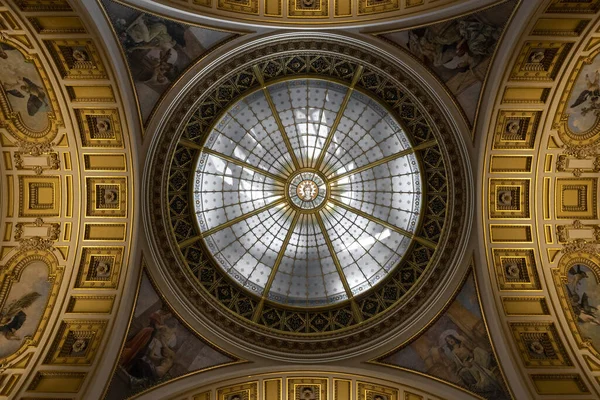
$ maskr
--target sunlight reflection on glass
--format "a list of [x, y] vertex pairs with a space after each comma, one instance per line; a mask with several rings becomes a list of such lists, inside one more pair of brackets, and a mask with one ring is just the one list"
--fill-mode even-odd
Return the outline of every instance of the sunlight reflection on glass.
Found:
[[[410, 148], [410, 142], [396, 121], [369, 97], [337, 83], [307, 79], [279, 82], [267, 88], [284, 129], [283, 136], [263, 91], [254, 92], [229, 110], [215, 126], [206, 145], [215, 155], [202, 153], [198, 160], [194, 182], [194, 204], [200, 231], [209, 233], [202, 238], [219, 265], [247, 290], [272, 301], [295, 306], [320, 306], [338, 303], [357, 293], [363, 293], [386, 276], [405, 254], [416, 230], [422, 201], [420, 168], [415, 154], [394, 155]], [[285, 140], [302, 168], [295, 170]], [[318, 171], [314, 170], [322, 152], [324, 157]], [[347, 95], [347, 109], [339, 110]], [[329, 148], [322, 149], [331, 133]], [[351, 291], [345, 292], [344, 281], [349, 285]], [[344, 273], [339, 275], [336, 262]]]

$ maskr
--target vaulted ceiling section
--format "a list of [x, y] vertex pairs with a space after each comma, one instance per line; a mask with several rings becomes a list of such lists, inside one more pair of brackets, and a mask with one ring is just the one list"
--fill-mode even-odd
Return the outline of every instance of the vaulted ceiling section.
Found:
[[0, 399], [388, 400], [461, 399], [595, 399], [600, 397], [600, 217], [600, 0], [0, 0]]

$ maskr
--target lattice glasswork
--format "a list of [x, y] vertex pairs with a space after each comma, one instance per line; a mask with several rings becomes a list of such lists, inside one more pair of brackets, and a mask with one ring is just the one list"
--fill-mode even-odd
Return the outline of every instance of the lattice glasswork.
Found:
[[275, 302], [295, 306], [319, 306], [335, 304], [365, 292], [387, 276], [406, 254], [417, 226], [422, 200], [420, 168], [406, 134], [385, 109], [367, 95], [337, 83], [314, 79], [296, 79], [277, 83], [237, 101], [214, 126], [198, 158], [194, 181], [194, 201], [196, 217], [205, 243], [219, 265], [227, 274], [253, 293]]

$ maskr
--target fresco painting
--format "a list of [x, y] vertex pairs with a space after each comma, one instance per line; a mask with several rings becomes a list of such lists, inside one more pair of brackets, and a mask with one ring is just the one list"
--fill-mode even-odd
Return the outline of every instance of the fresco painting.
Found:
[[138, 11], [109, 0], [103, 0], [103, 4], [126, 56], [129, 68], [137, 94], [143, 119], [146, 121], [161, 96], [178, 77], [194, 62], [214, 46], [234, 35], [230, 33], [191, 26]]
[[48, 113], [51, 109], [49, 98], [42, 80], [34, 63], [26, 59], [24, 55], [15, 47], [10, 44], [0, 42], [0, 82], [5, 96], [13, 112], [17, 112], [22, 121], [29, 130], [37, 132], [42, 131], [49, 125]]
[[52, 285], [48, 280], [48, 267], [44, 262], [35, 261], [23, 268], [19, 281], [13, 281], [7, 296], [0, 305], [0, 360], [16, 352], [23, 344], [28, 337], [32, 337], [37, 329], [47, 304]]
[[399, 350], [382, 358], [378, 362], [428, 374], [461, 387], [484, 398], [492, 400], [507, 400], [511, 398], [491, 346], [479, 304], [473, 275], [471, 274], [455, 299], [443, 315], [418, 338]]
[[577, 323], [578, 328], [581, 335], [584, 339], [590, 340], [596, 351], [600, 352], [600, 286], [594, 273], [588, 266], [582, 263], [576, 263], [569, 268], [567, 275], [567, 282], [564, 287], [570, 303], [574, 319]]
[[170, 309], [157, 294], [148, 277], [144, 274], [142, 279], [137, 302], [124, 346], [120, 355], [116, 372], [112, 379], [107, 397], [111, 399], [123, 399], [159, 384], [194, 371], [236, 362], [237, 360], [219, 351], [201, 339], [180, 322]]
[[381, 36], [408, 50], [432, 70], [446, 85], [450, 91], [457, 99], [472, 124], [474, 120], [478, 103], [484, 81], [494, 53], [505, 26], [517, 2], [512, 0], [495, 7], [460, 18], [415, 29], [385, 34]]
[[572, 89], [568, 102], [568, 107], [566, 111], [568, 115], [568, 127], [571, 133], [578, 135], [583, 135], [595, 127], [600, 117], [600, 55], [597, 55], [590, 64], [585, 64], [581, 70]]

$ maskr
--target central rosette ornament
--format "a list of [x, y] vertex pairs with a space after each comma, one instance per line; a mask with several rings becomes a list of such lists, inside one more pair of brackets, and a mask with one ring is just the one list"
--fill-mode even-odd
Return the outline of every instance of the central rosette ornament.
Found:
[[288, 193], [289, 199], [293, 206], [297, 207], [301, 210], [315, 210], [323, 205], [328, 195], [328, 189], [324, 178], [315, 171], [304, 171], [292, 176], [292, 178], [288, 185]]

